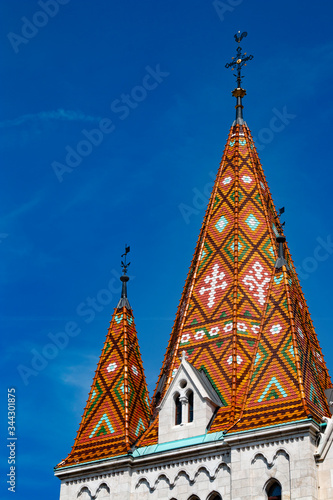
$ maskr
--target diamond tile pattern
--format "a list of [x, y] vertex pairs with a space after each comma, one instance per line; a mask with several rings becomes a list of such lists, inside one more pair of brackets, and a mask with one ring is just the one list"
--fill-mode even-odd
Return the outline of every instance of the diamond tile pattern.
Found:
[[[153, 400], [154, 406], [158, 404], [170, 384], [174, 370], [178, 368], [182, 351], [186, 350], [189, 362], [199, 369], [205, 369], [224, 404], [217, 413], [209, 432], [232, 429], [232, 432], [305, 419], [310, 413], [319, 423], [323, 415], [330, 415], [323, 392], [331, 383], [287, 246], [285, 250], [291, 270], [275, 270], [274, 265], [277, 258], [276, 238], [278, 223], [277, 215], [248, 126], [235, 125], [231, 129], [186, 282]], [[157, 415], [153, 426], [140, 440], [139, 446], [157, 443]]]
[[254, 231], [256, 230], [259, 224], [259, 222], [254, 215], [251, 214], [247, 217], [246, 222], [250, 228], [251, 229]]
[[153, 398], [152, 417], [132, 312], [124, 307], [115, 311], [97, 369], [79, 430], [72, 450], [68, 457], [58, 468], [129, 453], [131, 445], [146, 446], [158, 443], [158, 405], [165, 393], [180, 362], [182, 351], [187, 351], [188, 361], [195, 367], [204, 371], [223, 403], [211, 425], [209, 432], [227, 431], [236, 432], [296, 421], [311, 416], [320, 423], [323, 415], [330, 416], [324, 392], [331, 383], [319, 344], [288, 248], [285, 243], [285, 252], [289, 268], [276, 269], [278, 222], [277, 215], [248, 126], [232, 125], [185, 285]]
[[97, 368], [79, 430], [71, 452], [60, 467], [126, 454], [134, 443], [148, 427], [151, 414], [147, 388], [139, 348], [132, 310], [124, 308], [115, 310]]

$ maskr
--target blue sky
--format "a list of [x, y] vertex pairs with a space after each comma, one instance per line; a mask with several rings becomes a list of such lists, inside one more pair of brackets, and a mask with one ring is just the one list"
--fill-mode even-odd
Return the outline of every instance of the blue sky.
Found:
[[[121, 2], [66, 0], [42, 1], [2, 0], [0, 7], [1, 73], [0, 149], [2, 160], [0, 239], [2, 293], [1, 436], [6, 436], [7, 387], [15, 387], [17, 396], [17, 500], [30, 500], [42, 493], [49, 499], [58, 499], [60, 483], [53, 475], [53, 466], [68, 454], [74, 440], [109, 323], [120, 294], [120, 256], [126, 243], [131, 245], [129, 297], [134, 313], [150, 393], [154, 389], [212, 185], [234, 115], [234, 101], [230, 94], [236, 84], [231, 70], [223, 68], [235, 52], [234, 33], [239, 30], [249, 32], [241, 46], [255, 58], [246, 66], [244, 115], [258, 146], [258, 151], [277, 207], [285, 206], [286, 234], [328, 367], [333, 372], [331, 344], [331, 285], [333, 276], [332, 183], [330, 120], [332, 111], [333, 41], [331, 27], [333, 5], [327, 0], [319, 3], [255, 0], [138, 2], [131, 0]], [[8, 474], [6, 438], [1, 439], [1, 469]], [[272, 119], [283, 114], [283, 126], [275, 131]], [[49, 356], [33, 366], [33, 358], [44, 352]], [[0, 498], [11, 498], [3, 480]], [[56, 337], [68, 345], [52, 349]]]

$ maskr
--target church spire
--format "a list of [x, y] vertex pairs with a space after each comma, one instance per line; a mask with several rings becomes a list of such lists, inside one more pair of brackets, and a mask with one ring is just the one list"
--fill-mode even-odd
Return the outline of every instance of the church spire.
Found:
[[124, 260], [122, 264], [124, 274], [121, 276], [122, 286], [121, 298], [113, 314], [106, 339], [95, 374], [88, 400], [82, 418], [81, 424], [72, 449], [68, 457], [57, 466], [58, 469], [78, 464], [106, 459], [116, 456], [131, 453], [131, 448], [149, 425], [151, 414], [149, 398], [132, 310], [127, 297], [127, 269], [130, 264], [125, 261], [130, 248], [125, 246]]
[[[209, 431], [246, 430], [307, 419], [310, 414], [319, 423], [324, 415], [330, 415], [324, 392], [331, 383], [296, 272], [285, 239], [281, 234], [278, 217], [250, 131], [242, 116], [242, 98], [246, 92], [241, 87], [241, 69], [250, 58], [237, 47], [237, 60], [226, 67], [237, 67], [237, 88], [233, 93], [237, 97], [236, 118], [231, 127], [181, 299], [153, 399], [155, 409], [160, 404], [179, 366], [181, 352], [186, 350], [189, 363], [196, 368], [205, 370], [223, 405], [218, 411]], [[151, 429], [140, 441], [144, 444], [153, 444], [156, 435]], [[237, 43], [247, 34], [235, 36]]]
[[242, 99], [246, 94], [246, 90], [241, 87], [241, 83], [243, 78], [242, 71], [243, 67], [246, 66], [246, 62], [253, 59], [253, 55], [247, 55], [247, 53], [242, 54], [242, 49], [239, 44], [240, 44], [241, 40], [247, 36], [247, 32], [243, 32], [242, 35], [239, 30], [234, 36], [235, 39], [238, 44], [236, 51], [236, 56], [232, 57], [232, 61], [224, 66], [227, 68], [231, 68], [234, 72], [235, 68], [238, 73], [233, 75], [236, 77], [237, 84], [237, 88], [233, 90], [232, 94], [236, 99], [236, 119], [234, 124], [244, 125], [243, 114], [243, 110]]

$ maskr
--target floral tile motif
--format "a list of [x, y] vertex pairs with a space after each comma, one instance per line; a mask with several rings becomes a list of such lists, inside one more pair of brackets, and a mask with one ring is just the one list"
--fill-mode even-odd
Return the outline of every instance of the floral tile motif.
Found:
[[[197, 369], [205, 373], [223, 403], [213, 421], [209, 432], [220, 432], [235, 421], [233, 432], [300, 420], [307, 417], [309, 411], [319, 423], [323, 414], [329, 415], [322, 388], [329, 386], [330, 381], [304, 298], [296, 275], [288, 286], [281, 272], [275, 271], [277, 229], [275, 225], [276, 213], [248, 127], [236, 125], [231, 129], [224, 156], [215, 182], [214, 193], [210, 202], [186, 282], [158, 384], [158, 390], [162, 399], [178, 367], [182, 350], [186, 350], [189, 362]], [[138, 446], [146, 446], [158, 443], [158, 418], [151, 423], [148, 396], [132, 313], [117, 309], [114, 315], [78, 435], [66, 465], [128, 453], [124, 437], [125, 420], [124, 397], [133, 412], [130, 423], [130, 440]], [[128, 350], [128, 382], [124, 376], [124, 326], [134, 348]], [[293, 268], [288, 248], [286, 244], [286, 257]], [[307, 410], [300, 391], [304, 387]], [[86, 447], [88, 442], [94, 444], [87, 454]], [[86, 425], [88, 412], [93, 424]], [[243, 415], [241, 422], [237, 423], [241, 410]], [[105, 387], [111, 387], [109, 395]], [[246, 145], [251, 145], [252, 153]]]
[[279, 324], [275, 324], [271, 327], [270, 332], [273, 335], [279, 334], [281, 332], [282, 328], [283, 327]]
[[[80, 428], [72, 450], [61, 466], [73, 465], [103, 458], [107, 458], [128, 453], [130, 444], [125, 440], [125, 429], [127, 429], [129, 442], [134, 443], [149, 425], [151, 413], [147, 389], [132, 311], [124, 307], [122, 310], [116, 309], [112, 319], [92, 386], [91, 393], [82, 417]], [[125, 411], [126, 402], [130, 412]], [[125, 348], [128, 352], [125, 357]]]
[[249, 176], [248, 175], [244, 175], [242, 178], [242, 180], [245, 184], [249, 184], [252, 183], [253, 179]]

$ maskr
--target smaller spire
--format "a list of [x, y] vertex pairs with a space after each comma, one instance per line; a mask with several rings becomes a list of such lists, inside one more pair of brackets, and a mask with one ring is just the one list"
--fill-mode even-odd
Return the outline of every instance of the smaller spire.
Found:
[[131, 308], [127, 296], [127, 283], [130, 279], [127, 275], [127, 269], [130, 264], [130, 262], [127, 263], [127, 255], [130, 251], [130, 246], [125, 245], [125, 253], [120, 256], [125, 258], [122, 262], [121, 260], [121, 265], [123, 269], [123, 275], [119, 278], [122, 283], [122, 290], [121, 297], [118, 303], [117, 307], [118, 309], [124, 307], [125, 307], [130, 310]]
[[[242, 109], [243, 111], [242, 99], [246, 94], [246, 90], [241, 87], [241, 82], [244, 76], [245, 75], [241, 75], [242, 66], [246, 66], [246, 62], [253, 59], [253, 55], [248, 56], [246, 52], [242, 55], [242, 49], [239, 45], [236, 50], [236, 56], [231, 58], [233, 60], [225, 65], [226, 68], [230, 68], [237, 71], [237, 74], [233, 74], [236, 78], [237, 82], [237, 88], [231, 93], [237, 99], [236, 108], [236, 117], [235, 124], [243, 125], [244, 123]], [[247, 32], [243, 32], [242, 35], [239, 30], [234, 36], [237, 43], [240, 44], [241, 40], [247, 36]]]
[[289, 269], [289, 267], [284, 255], [284, 248], [283, 244], [285, 243], [286, 239], [284, 236], [280, 235], [278, 235], [276, 239], [276, 240], [279, 244], [278, 257], [278, 259], [277, 259], [274, 267], [278, 269], [282, 268], [282, 266], [285, 266], [288, 271]]

